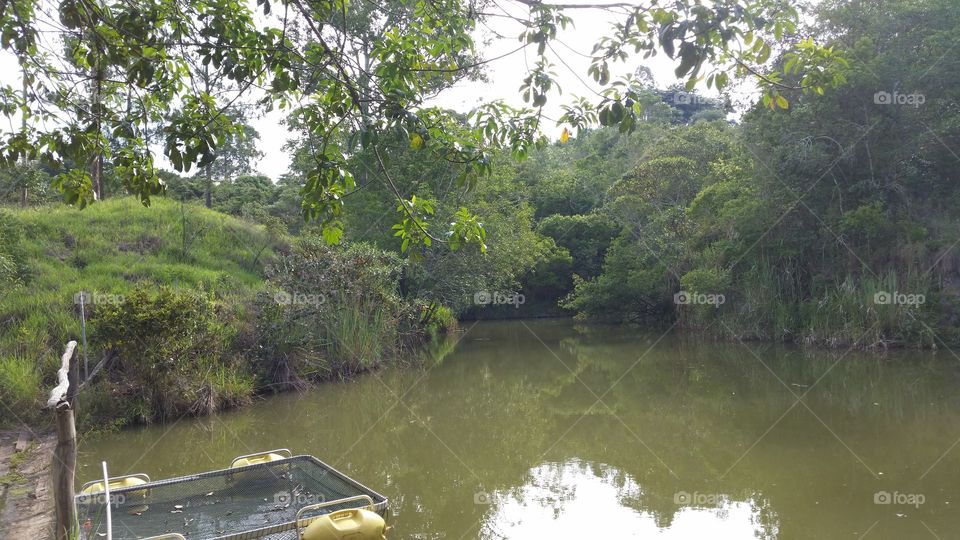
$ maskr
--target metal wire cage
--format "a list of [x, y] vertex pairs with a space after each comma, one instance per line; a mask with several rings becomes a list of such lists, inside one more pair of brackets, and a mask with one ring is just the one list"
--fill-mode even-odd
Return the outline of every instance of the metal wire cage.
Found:
[[171, 534], [199, 540], [245, 540], [249, 539], [296, 540], [298, 530], [324, 514], [351, 508], [370, 507], [365, 495], [373, 502], [372, 509], [386, 518], [388, 502], [386, 498], [312, 456], [302, 455], [270, 462], [214, 471], [110, 490], [109, 500], [105, 500], [103, 492], [78, 495], [75, 500], [81, 529], [81, 538], [101, 538], [106, 531], [106, 504], [111, 506], [112, 536], [115, 540], [136, 540]]

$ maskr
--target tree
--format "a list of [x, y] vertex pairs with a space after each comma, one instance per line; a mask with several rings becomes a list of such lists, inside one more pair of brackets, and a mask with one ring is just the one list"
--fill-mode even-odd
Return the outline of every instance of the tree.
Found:
[[[790, 109], [774, 111], [760, 103], [745, 115], [740, 126], [699, 121], [670, 129], [606, 195], [605, 205], [595, 211], [613, 216], [622, 229], [605, 254], [602, 273], [593, 279], [578, 281], [566, 305], [587, 316], [674, 318], [685, 326], [707, 328], [727, 336], [790, 340], [843, 346], [900, 343], [923, 345], [955, 341], [956, 301], [960, 294], [956, 279], [957, 256], [950, 247], [959, 240], [954, 227], [960, 193], [953, 149], [960, 141], [957, 125], [957, 60], [943, 53], [959, 44], [960, 15], [954, 3], [943, 0], [870, 1], [853, 4], [839, 0], [822, 3], [804, 34], [828, 36], [828, 45], [845, 57], [858, 59], [841, 74], [846, 84], [818, 92], [784, 91], [790, 99]], [[680, 291], [724, 294], [724, 306], [681, 306], [673, 295]], [[874, 295], [896, 291], [926, 296], [926, 305], [883, 303]], [[788, 54], [773, 60], [786, 68], [792, 62]]]
[[216, 159], [204, 167], [201, 173], [204, 187], [204, 202], [208, 209], [213, 207], [212, 195], [215, 185], [221, 185], [233, 181], [242, 175], [247, 175], [253, 172], [254, 162], [264, 155], [255, 147], [260, 135], [252, 126], [241, 122], [238, 129], [230, 133], [216, 151]]
[[723, 105], [717, 100], [703, 96], [694, 91], [687, 91], [683, 86], [675, 84], [666, 89], [657, 91], [664, 103], [668, 104], [676, 112], [675, 121], [682, 123], [691, 123], [705, 116], [710, 119], [720, 119], [725, 118]]
[[219, 184], [216, 189], [216, 209], [236, 216], [253, 217], [265, 215], [269, 206], [274, 202], [278, 189], [269, 178], [261, 175], [242, 175], [229, 182]]
[[0, 202], [20, 205], [25, 207], [31, 204], [42, 204], [56, 199], [50, 184], [51, 178], [49, 172], [45, 170], [37, 162], [27, 162], [14, 165], [0, 170]]
[[[598, 41], [588, 75], [607, 88], [597, 103], [579, 99], [567, 108], [560, 121], [576, 129], [596, 123], [632, 131], [640, 113], [639, 89], [630, 80], [610, 80], [610, 64], [628, 59], [628, 49], [649, 55], [663, 52], [677, 62], [676, 74], [692, 86], [702, 78], [708, 86], [725, 87], [733, 76], [755, 76], [764, 88], [768, 105], [786, 107], [785, 89], [820, 90], [837, 82], [842, 58], [808, 40], [788, 48], [788, 77], [766, 67], [774, 41], [794, 37], [798, 12], [780, 0], [702, 2], [682, 0], [665, 7], [658, 5], [576, 5], [518, 1], [530, 14], [516, 19], [523, 27], [517, 52], [530, 47], [537, 52], [521, 93], [528, 106], [517, 110], [497, 101], [483, 105], [464, 118], [425, 104], [437, 90], [475, 72], [481, 61], [471, 33], [478, 22], [491, 15], [462, 0], [409, 1], [363, 8], [366, 20], [385, 22], [374, 36], [368, 24], [350, 25], [358, 9], [343, 1], [257, 0], [269, 23], [258, 24], [249, 8], [232, 0], [150, 0], [145, 2], [60, 0], [55, 21], [46, 10], [35, 10], [33, 0], [12, 0], [2, 5], [2, 47], [28, 55], [26, 100], [9, 88], [3, 90], [8, 117], [19, 108], [36, 129], [8, 134], [0, 144], [0, 153], [8, 164], [25, 155], [48, 162], [60, 171], [55, 182], [70, 203], [84, 206], [97, 198], [100, 165], [92, 171], [62, 168], [65, 160], [82, 163], [109, 161], [126, 188], [146, 203], [163, 188], [157, 177], [150, 148], [150, 125], [162, 122], [164, 153], [180, 173], [213, 163], [217, 149], [241, 128], [224, 112], [259, 88], [261, 106], [286, 108], [315, 141], [314, 162], [302, 191], [304, 216], [321, 221], [328, 241], [340, 240], [345, 196], [357, 187], [345, 161], [359, 148], [373, 152], [375, 167], [384, 173], [383, 144], [398, 137], [429, 159], [455, 164], [459, 183], [469, 188], [490, 171], [490, 153], [503, 147], [522, 159], [532, 148], [546, 144], [541, 132], [542, 108], [556, 89], [547, 54], [559, 28], [571, 23], [570, 11], [602, 8], [623, 14], [615, 30]], [[466, 210], [451, 224], [433, 222], [381, 174], [390, 194], [402, 207], [399, 232], [410, 249], [432, 242], [454, 247], [483, 241], [478, 218]], [[68, 63], [41, 52], [54, 43], [69, 47]], [[223, 84], [212, 92], [197, 83], [210, 75]], [[105, 133], [122, 143], [116, 151], [104, 142]], [[94, 87], [93, 110], [82, 87]]]

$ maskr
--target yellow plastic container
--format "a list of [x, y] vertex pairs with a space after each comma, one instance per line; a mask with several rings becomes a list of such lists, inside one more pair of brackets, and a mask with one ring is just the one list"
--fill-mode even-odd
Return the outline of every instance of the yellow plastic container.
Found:
[[[111, 491], [145, 484], [150, 481], [149, 477], [143, 474], [136, 474], [127, 476], [113, 478], [109, 479], [109, 486]], [[105, 491], [103, 481], [86, 483], [81, 490], [81, 495], [88, 495], [103, 492]], [[127, 493], [129, 496], [140, 497], [146, 496], [146, 490], [138, 490]]]
[[309, 525], [301, 535], [302, 540], [385, 540], [386, 524], [384, 518], [372, 511], [360, 508], [354, 508], [335, 512], [322, 516]]
[[232, 462], [230, 468], [237, 468], [257, 464], [270, 462], [285, 459], [291, 457], [292, 453], [287, 449], [278, 449], [265, 452], [236, 457]]

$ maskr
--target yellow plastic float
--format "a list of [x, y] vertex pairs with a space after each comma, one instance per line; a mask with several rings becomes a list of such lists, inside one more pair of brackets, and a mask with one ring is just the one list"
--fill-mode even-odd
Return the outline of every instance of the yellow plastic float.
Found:
[[257, 464], [272, 462], [292, 457], [292, 452], [288, 449], [278, 449], [252, 454], [235, 457], [230, 466], [231, 469]]
[[[149, 476], [145, 474], [133, 474], [108, 479], [110, 491], [146, 484], [150, 482]], [[80, 495], [88, 495], [103, 492], [105, 491], [103, 480], [88, 482], [81, 487]], [[128, 496], [134, 496], [141, 497], [146, 496], [146, 490], [129, 492]]]
[[[298, 540], [386, 540], [386, 524], [384, 518], [372, 510], [374, 506], [372, 498], [366, 495], [359, 496], [336, 500], [303, 507], [296, 513]], [[313, 520], [302, 532], [300, 526], [302, 513], [359, 500], [365, 500], [369, 505], [365, 508], [354, 508], [342, 510], [323, 515]]]

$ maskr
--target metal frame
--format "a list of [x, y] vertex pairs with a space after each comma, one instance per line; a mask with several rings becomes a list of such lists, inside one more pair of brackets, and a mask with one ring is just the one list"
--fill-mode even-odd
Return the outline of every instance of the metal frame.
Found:
[[[130, 478], [138, 478], [143, 480], [147, 483], [152, 482], [148, 475], [141, 473], [133, 474], [109, 478], [107, 479], [107, 483], [110, 484], [122, 480]], [[101, 480], [95, 480], [87, 482], [80, 487], [79, 494], [83, 494], [83, 491], [89, 487], [103, 482], [102, 478]], [[98, 492], [92, 492], [88, 494], [99, 493], [105, 491], [105, 489]], [[125, 488], [129, 487], [134, 488], [139, 486], [122, 486]]]
[[[365, 493], [359, 495], [324, 503], [329, 505], [363, 499], [373, 504], [368, 507], [385, 518], [389, 503], [389, 499], [380, 493], [368, 487], [312, 455], [295, 455], [289, 459], [303, 459], [314, 462], [346, 483]], [[239, 472], [265, 468], [280, 462], [275, 461], [259, 463], [240, 467], [234, 469], [228, 468], [155, 481], [142, 486], [131, 486], [115, 489], [111, 489], [111, 493], [129, 493], [141, 490], [148, 490], [155, 487], [184, 482], [215, 474], [235, 474]], [[300, 524], [296, 518], [292, 521], [278, 523], [255, 529], [218, 536], [213, 540], [248, 540], [261, 539], [277, 533], [283, 533], [295, 529], [299, 530]], [[75, 496], [75, 504], [98, 495], [94, 493], [84, 495], [79, 493]], [[301, 518], [307, 524], [323, 516], [319, 515], [314, 517]], [[171, 536], [168, 540], [181, 540], [176, 536]], [[379, 502], [374, 502], [374, 497], [383, 499]], [[164, 539], [168, 537], [161, 536], [150, 538]], [[146, 475], [128, 475], [133, 476], [146, 477]], [[91, 483], [103, 482], [99, 480]], [[276, 453], [277, 449], [270, 452]]]
[[302, 540], [302, 533], [301, 529], [311, 524], [315, 521], [329, 514], [325, 514], [304, 520], [301, 516], [304, 512], [317, 510], [331, 506], [365, 499], [368, 503], [367, 507], [373, 512], [375, 504], [372, 498], [369, 495], [363, 494], [355, 496], [319, 503], [302, 507], [297, 512], [295, 518], [295, 524], [298, 540]]
[[288, 459], [292, 457], [292, 453], [289, 449], [285, 448], [281, 448], [272, 450], [261, 452], [238, 456], [233, 459], [230, 465], [230, 468], [233, 468], [237, 461], [242, 459], [246, 459], [264, 456], [271, 454], [285, 454], [284, 458]]

